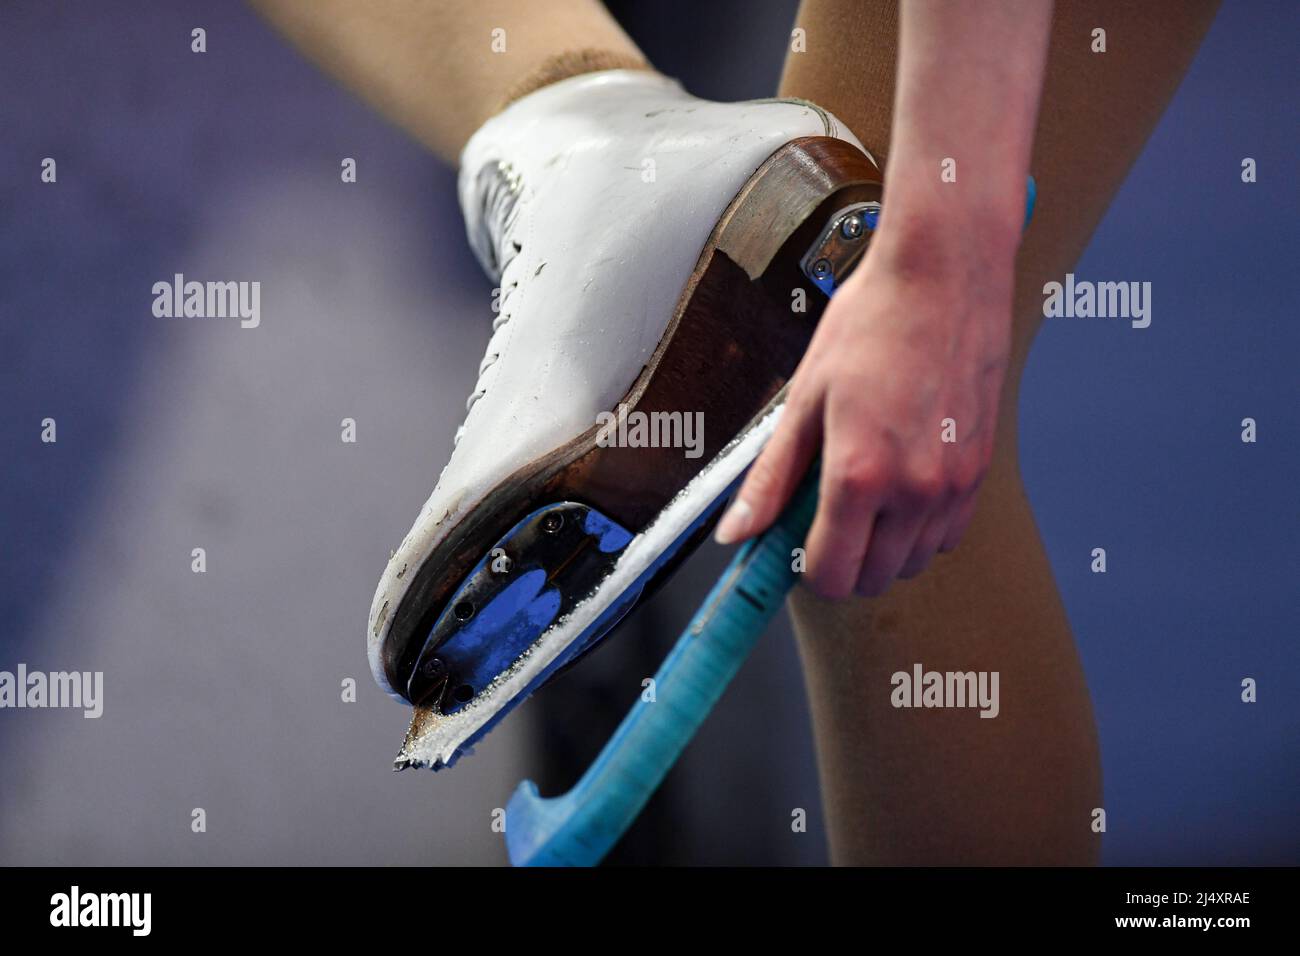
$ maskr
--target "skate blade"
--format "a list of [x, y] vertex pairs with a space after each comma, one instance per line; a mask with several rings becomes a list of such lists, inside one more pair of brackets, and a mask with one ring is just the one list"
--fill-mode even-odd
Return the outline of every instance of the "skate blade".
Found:
[[[614, 551], [615, 559], [593, 588], [566, 612], [557, 612], [534, 639], [527, 640], [549, 613], [556, 596], [546, 596], [538, 578], [524, 572], [496, 592], [499, 611], [486, 604], [481, 613], [485, 626], [457, 647], [457, 666], [471, 662], [481, 684], [459, 701], [449, 679], [428, 699], [448, 702], [442, 710], [436, 703], [418, 706], [393, 768], [424, 767], [436, 770], [451, 766], [510, 712], [564, 666], [607, 634], [636, 603], [646, 585], [729, 497], [775, 427], [781, 407], [776, 403], [749, 429], [737, 438], [674, 497], [645, 531]], [[489, 653], [465, 654], [476, 646], [496, 644], [507, 632], [512, 650], [499, 656], [512, 658], [486, 679]], [[574, 505], [566, 503], [538, 509], [517, 528], [539, 526], [546, 514]], [[490, 622], [508, 621], [503, 630], [490, 630]], [[476, 570], [490, 569], [490, 553]], [[464, 584], [484, 586], [482, 578]], [[454, 616], [455, 601], [447, 611]], [[445, 645], [432, 653], [444, 653]]]

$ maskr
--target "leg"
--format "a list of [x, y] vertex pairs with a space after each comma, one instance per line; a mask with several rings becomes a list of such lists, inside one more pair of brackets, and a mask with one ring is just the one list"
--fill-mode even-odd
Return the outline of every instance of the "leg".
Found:
[[[1016, 408], [1020, 373], [1040, 321], [1043, 282], [1062, 276], [1075, 262], [1174, 91], [1215, 13], [1217, 0], [1119, 5], [1063, 0], [1057, 4], [1032, 168], [1043, 197], [1019, 254], [1013, 353], [1001, 409], [997, 452], [965, 541], [918, 579], [898, 583], [882, 598], [827, 604], [801, 591], [791, 601], [812, 707], [833, 860], [842, 863], [1082, 863], [1094, 861], [1099, 849], [1089, 814], [1102, 803], [1098, 748], [1089, 695], [1061, 602], [1021, 484], [1016, 453]], [[789, 54], [780, 93], [812, 100], [838, 115], [879, 158], [888, 155], [898, 17], [891, 0], [803, 0], [797, 20], [810, 52]], [[1001, 714], [982, 720], [973, 710], [898, 710], [889, 705], [890, 675], [920, 662], [927, 670], [1000, 671]], [[1109, 52], [1091, 53], [1091, 31], [1106, 29]]]
[[548, 0], [547, 4], [508, 0], [459, 0], [443, 3], [414, 3], [409, 0], [372, 0], [363, 4], [346, 0], [253, 0], [253, 5], [309, 57], [454, 166], [466, 140], [480, 125], [510, 102], [542, 86], [582, 73], [618, 68], [648, 68], [643, 56], [598, 0]]

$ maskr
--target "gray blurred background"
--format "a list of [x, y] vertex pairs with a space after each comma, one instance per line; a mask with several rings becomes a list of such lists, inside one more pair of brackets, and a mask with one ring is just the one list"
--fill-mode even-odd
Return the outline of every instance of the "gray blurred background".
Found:
[[[260, 863], [495, 864], [506, 860], [490, 818], [523, 775], [541, 779], [545, 793], [569, 785], [638, 692], [720, 569], [725, 555], [708, 545], [609, 646], [523, 708], [450, 773], [390, 772], [408, 715], [373, 686], [364, 661], [365, 613], [389, 551], [404, 535], [444, 463], [491, 326], [490, 286], [466, 250], [450, 172], [294, 54], [238, 4], [9, 2], [0, 13], [0, 432], [3, 436], [0, 669], [104, 670], [106, 710], [98, 721], [71, 711], [0, 711], [0, 864]], [[1090, 675], [1103, 734], [1111, 862], [1299, 862], [1300, 714], [1297, 702], [1295, 302], [1295, 5], [1229, 2], [1165, 120], [1076, 273], [1154, 280], [1158, 315], [1141, 334], [1106, 323], [1046, 323], [1022, 392], [1025, 470]], [[615, 858], [619, 862], [812, 864], [826, 861], [807, 715], [787, 623], [777, 623]], [[773, 92], [796, 3], [786, 1], [696, 3], [612, 4], [652, 60], [703, 96], [739, 99]], [[261, 281], [263, 324], [153, 318], [151, 285], [173, 276]], [[1105, 540], [1117, 565], [1100, 585], [1086, 553]], [[1260, 705], [1234, 704], [1241, 675], [1261, 680]], [[1242, 155], [1258, 158], [1261, 183], [1245, 188], [1237, 173]], [[1261, 420], [1260, 445], [1235, 441], [1245, 414]], [[39, 183], [39, 162], [57, 158], [58, 184]], [[209, 53], [189, 52], [192, 27], [206, 27]], [[357, 158], [358, 183], [340, 184], [341, 158]], [[39, 442], [44, 417], [57, 419], [58, 444]], [[358, 443], [340, 442], [342, 418], [357, 420]], [[808, 811], [809, 833], [791, 832], [792, 809]], [[191, 573], [192, 548], [207, 549], [207, 573]], [[207, 833], [190, 832], [193, 808], [207, 811]], [[340, 700], [345, 678], [357, 681], [356, 703]]]

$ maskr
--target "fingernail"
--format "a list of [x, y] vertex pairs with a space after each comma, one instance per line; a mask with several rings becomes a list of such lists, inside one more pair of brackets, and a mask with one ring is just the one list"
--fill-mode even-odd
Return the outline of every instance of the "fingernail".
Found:
[[737, 499], [730, 507], [721, 520], [714, 534], [715, 541], [721, 545], [729, 545], [741, 539], [747, 534], [752, 521], [753, 515], [752, 509], [744, 499]]

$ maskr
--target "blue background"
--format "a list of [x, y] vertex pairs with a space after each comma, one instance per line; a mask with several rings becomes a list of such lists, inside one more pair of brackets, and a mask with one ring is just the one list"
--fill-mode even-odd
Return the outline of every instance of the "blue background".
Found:
[[[7, 3], [0, 28], [0, 516], [0, 668], [104, 669], [106, 716], [91, 722], [69, 713], [0, 711], [0, 863], [502, 862], [488, 819], [524, 773], [566, 775], [612, 726], [721, 566], [722, 554], [706, 548], [621, 639], [506, 725], [450, 775], [388, 774], [406, 717], [371, 685], [360, 650], [373, 583], [441, 468], [490, 328], [490, 288], [465, 250], [450, 172], [290, 52], [252, 15], [236, 5]], [[1300, 863], [1300, 617], [1297, 557], [1298, 418], [1296, 57], [1300, 10], [1295, 3], [1227, 2], [1183, 85], [1075, 271], [1079, 279], [1151, 281], [1154, 311], [1148, 330], [1100, 320], [1047, 320], [1032, 353], [1021, 397], [1023, 470], [1089, 676], [1102, 738], [1110, 863]], [[626, 859], [701, 863], [824, 862], [809, 726], [784, 621], [760, 648], [624, 849]], [[653, 60], [703, 96], [744, 99], [773, 90], [794, 3], [614, 5]], [[150, 285], [175, 273], [263, 281], [263, 329], [152, 318]], [[339, 187], [339, 157], [358, 157], [357, 186]], [[808, 808], [811, 833], [789, 833], [790, 807]], [[358, 419], [358, 446], [337, 441], [342, 416]], [[189, 550], [208, 547], [210, 572], [191, 575]], [[208, 28], [209, 53], [189, 53], [189, 29]], [[59, 159], [58, 185], [38, 182], [43, 156]], [[58, 445], [39, 443], [39, 421], [58, 419]], [[189, 832], [194, 806], [209, 811], [209, 834]], [[1089, 573], [1092, 548], [1107, 548], [1108, 574]], [[339, 680], [357, 679], [358, 702], [340, 704]], [[1258, 680], [1258, 704], [1240, 703], [1242, 678]], [[1242, 418], [1257, 419], [1259, 442], [1240, 442]], [[1258, 161], [1258, 183], [1240, 182], [1244, 156]]]

